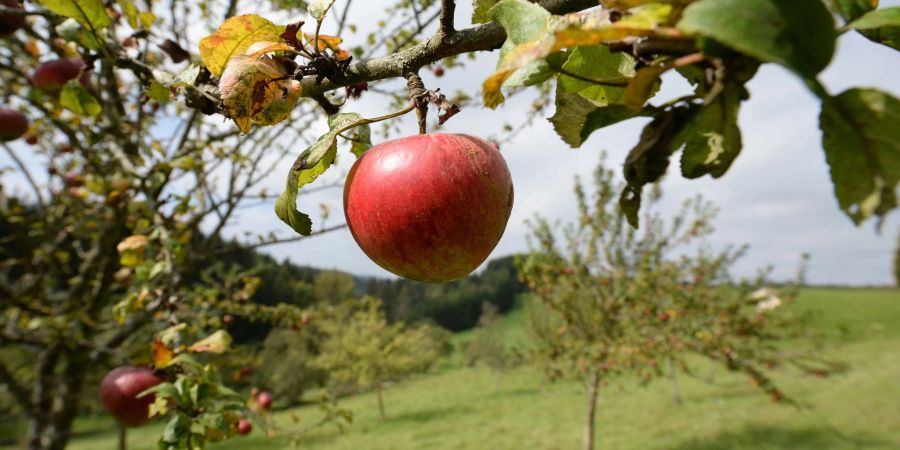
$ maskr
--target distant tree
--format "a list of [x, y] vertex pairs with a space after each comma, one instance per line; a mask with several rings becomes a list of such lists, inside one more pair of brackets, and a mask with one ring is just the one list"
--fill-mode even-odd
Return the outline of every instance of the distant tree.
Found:
[[273, 329], [267, 336], [259, 357], [261, 361], [260, 372], [261, 384], [271, 391], [278, 398], [290, 403], [300, 402], [304, 392], [313, 387], [325, 385], [328, 378], [327, 372], [312, 364], [314, 359], [318, 355], [322, 337], [313, 327], [302, 327], [297, 329], [283, 328]]
[[331, 303], [342, 302], [353, 297], [356, 288], [356, 284], [352, 276], [348, 273], [337, 271], [322, 271], [315, 276], [313, 283], [314, 294], [316, 301], [324, 303]]
[[329, 372], [329, 381], [333, 384], [348, 384], [372, 389], [376, 392], [381, 420], [386, 419], [382, 392], [386, 383], [399, 381], [412, 374], [425, 371], [440, 358], [443, 343], [434, 338], [439, 335], [429, 330], [430, 326], [407, 327], [403, 322], [388, 324], [383, 312], [381, 300], [368, 297], [348, 315], [339, 310], [329, 317], [322, 317], [320, 325], [327, 335], [321, 353], [314, 361], [315, 365]]
[[765, 374], [765, 369], [788, 363], [821, 375], [835, 368], [797, 349], [785, 353], [781, 345], [786, 339], [803, 335], [803, 321], [783, 306], [793, 300], [796, 289], [788, 289], [781, 293], [764, 287], [764, 278], [740, 282], [731, 278], [728, 271], [743, 253], [742, 247], [713, 253], [704, 245], [696, 246], [698, 239], [711, 233], [712, 206], [698, 198], [686, 202], [680, 213], [667, 225], [659, 215], [651, 212], [659, 193], [650, 196], [641, 232], [628, 225], [616, 202], [618, 186], [610, 171], [599, 165], [594, 176], [596, 188], [590, 200], [577, 179], [575, 189], [579, 210], [579, 220], [563, 228], [561, 244], [553, 228], [541, 217], [533, 223], [533, 252], [518, 261], [522, 278], [541, 300], [530, 320], [537, 344], [536, 356], [551, 379], [574, 375], [584, 379], [587, 385], [587, 413], [584, 437], [584, 450], [593, 449], [595, 404], [601, 382], [613, 374], [628, 373], [645, 382], [664, 375], [663, 362], [687, 370], [686, 354], [695, 353], [725, 364], [729, 369], [745, 373], [775, 401], [792, 403]]
[[500, 314], [498, 308], [486, 300], [482, 307], [482, 312], [477, 326], [473, 332], [473, 336], [467, 347], [466, 357], [468, 365], [474, 365], [480, 362], [497, 372], [502, 372], [516, 365], [520, 360], [519, 355], [508, 344], [499, 325]]

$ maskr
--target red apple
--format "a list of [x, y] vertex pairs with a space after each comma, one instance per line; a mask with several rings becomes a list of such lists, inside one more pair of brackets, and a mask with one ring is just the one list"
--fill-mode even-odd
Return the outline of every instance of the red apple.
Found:
[[252, 430], [252, 424], [249, 420], [245, 418], [241, 418], [238, 422], [238, 433], [241, 435], [245, 435], [249, 434]]
[[262, 391], [257, 395], [256, 400], [259, 406], [263, 410], [268, 410], [271, 406], [273, 399], [272, 395], [266, 391]]
[[250, 394], [252, 397], [256, 397], [259, 393], [260, 392], [258, 388], [254, 387], [250, 389]]
[[0, 108], [0, 141], [6, 142], [18, 139], [24, 135], [28, 131], [29, 123], [28, 117], [18, 111], [5, 108]]
[[445, 71], [443, 67], [441, 66], [436, 66], [433, 71], [433, 72], [436, 77], [441, 77], [444, 75]]
[[[0, 16], [0, 36], [8, 35], [13, 33], [24, 25], [25, 21], [25, 16], [19, 15], [8, 15], [4, 14]], [[24, 9], [18, 0], [0, 0], [0, 5], [13, 9]]]
[[31, 77], [31, 81], [34, 86], [48, 93], [55, 93], [60, 91], [67, 82], [80, 76], [81, 83], [85, 85], [89, 83], [90, 77], [89, 71], [86, 70], [84, 62], [79, 59], [69, 58], [62, 58], [43, 62], [36, 67]]
[[222, 318], [222, 322], [226, 325], [230, 324], [234, 321], [234, 317], [230, 314], [225, 314]]
[[344, 194], [344, 213], [352, 235], [364, 252], [381, 267], [400, 276], [426, 282], [447, 282], [464, 277], [475, 269], [487, 258], [502, 236], [511, 212], [513, 201], [513, 187], [508, 167], [497, 148], [482, 139], [462, 134], [431, 134], [411, 136], [386, 142], [373, 147], [357, 160], [347, 176]]
[[136, 397], [142, 392], [161, 383], [161, 379], [154, 375], [151, 369], [144, 367], [125, 366], [114, 369], [105, 376], [100, 385], [100, 401], [103, 406], [117, 421], [126, 426], [134, 427], [142, 425], [149, 421], [149, 407], [155, 400], [155, 395], [148, 395], [140, 398]]

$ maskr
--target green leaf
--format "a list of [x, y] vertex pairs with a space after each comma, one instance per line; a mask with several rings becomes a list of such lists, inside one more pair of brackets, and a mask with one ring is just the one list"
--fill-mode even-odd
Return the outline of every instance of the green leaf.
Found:
[[101, 46], [94, 34], [84, 28], [79, 22], [74, 19], [68, 18], [55, 27], [56, 32], [63, 38], [66, 40], [75, 42], [86, 48], [97, 51]]
[[38, 3], [47, 9], [57, 14], [74, 19], [87, 28], [95, 31], [108, 26], [111, 22], [103, 3], [103, 0], [38, 0]]
[[260, 16], [252, 14], [234, 16], [227, 20], [212, 34], [201, 39], [199, 46], [201, 60], [204, 66], [208, 68], [213, 75], [220, 76], [232, 57], [242, 54], [254, 43], [263, 41], [280, 42], [280, 35], [285, 27], [279, 26]]
[[316, 20], [320, 22], [324, 20], [327, 11], [331, 5], [336, 0], [314, 0], [308, 3], [307, 9], [308, 13]]
[[857, 225], [873, 215], [882, 216], [897, 206], [896, 191], [900, 179], [900, 100], [886, 93], [873, 89], [855, 88], [825, 100], [820, 118], [820, 127], [823, 131], [823, 145], [839, 205]]
[[177, 414], [170, 419], [165, 428], [161, 439], [164, 443], [175, 444], [187, 438], [189, 434], [190, 424], [190, 420], [183, 414]]
[[498, 3], [498, 0], [473, 0], [473, 6], [472, 23], [474, 24], [490, 22], [492, 19], [489, 11]]
[[163, 85], [156, 80], [152, 80], [150, 85], [147, 89], [145, 93], [148, 98], [153, 100], [159, 103], [167, 103], [170, 99], [171, 94], [168, 88]]
[[866, 13], [878, 7], [879, 0], [826, 0], [826, 3], [831, 10], [842, 17], [846, 22], [850, 22], [860, 17]]
[[[371, 137], [371, 130], [370, 125], [366, 124], [356, 127], [341, 134], [350, 138], [350, 151], [358, 158], [372, 146]], [[345, 124], [359, 119], [359, 116], [351, 113], [350, 121], [343, 117], [345, 114], [336, 114], [329, 117], [329, 128], [334, 129], [343, 125], [338, 125], [339, 122]], [[352, 131], [352, 134], [348, 134]]]
[[276, 215], [284, 222], [301, 235], [310, 235], [312, 230], [312, 223], [309, 216], [296, 209], [296, 202], [299, 189], [314, 180], [332, 165], [336, 156], [336, 137], [341, 128], [362, 118], [356, 113], [340, 113], [329, 118], [330, 131], [321, 137], [297, 157], [288, 175], [285, 191], [280, 195], [275, 204]]
[[625, 96], [625, 85], [631, 77], [635, 75], [636, 60], [629, 55], [620, 52], [612, 53], [606, 45], [593, 45], [595, 46], [579, 47], [571, 51], [561, 69], [558, 82], [558, 88], [567, 93], [576, 93], [591, 101], [597, 106], [604, 106], [623, 103]]
[[639, 112], [631, 110], [623, 105], [598, 106], [593, 102], [577, 94], [562, 92], [558, 87], [556, 97], [556, 112], [550, 120], [559, 136], [569, 145], [575, 148], [580, 147], [584, 142], [595, 130], [638, 116]]
[[835, 50], [836, 32], [833, 17], [820, 0], [699, 0], [686, 8], [677, 27], [685, 32], [710, 37], [735, 50], [763, 61], [778, 63], [807, 78], [813, 78], [830, 63]]
[[658, 181], [667, 171], [670, 157], [678, 148], [678, 135], [685, 123], [692, 118], [696, 112], [697, 106], [672, 108], [659, 114], [644, 128], [639, 143], [631, 151], [626, 159], [624, 167], [624, 174], [627, 185], [620, 198], [620, 205], [629, 223], [634, 227], [638, 227], [639, 221], [638, 215], [641, 203], [642, 190], [644, 185]]
[[60, 104], [74, 113], [91, 116], [95, 116], [101, 112], [102, 108], [98, 101], [84, 88], [78, 80], [70, 80], [64, 86], [60, 94]]
[[900, 50], [900, 7], [893, 7], [872, 11], [847, 25], [848, 28], [855, 29], [872, 41]]
[[133, 29], [138, 29], [140, 24], [138, 15], [139, 11], [131, 0], [117, 0], [117, 2], [120, 6], [122, 11], [125, 16], [128, 23]]
[[681, 161], [681, 171], [685, 178], [697, 178], [710, 173], [715, 178], [721, 177], [726, 172], [740, 152], [742, 147], [741, 133], [737, 122], [739, 109], [744, 89], [740, 84], [728, 83], [717, 97], [694, 115], [681, 131], [677, 141], [684, 145]]

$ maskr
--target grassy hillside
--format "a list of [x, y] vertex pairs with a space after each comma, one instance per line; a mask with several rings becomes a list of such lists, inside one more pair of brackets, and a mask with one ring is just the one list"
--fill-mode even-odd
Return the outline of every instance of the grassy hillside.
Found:
[[[671, 401], [671, 386], [664, 379], [642, 388], [628, 381], [610, 383], [602, 389], [597, 420], [598, 449], [657, 449], [680, 450], [745, 449], [900, 449], [900, 326], [900, 291], [887, 289], [807, 289], [796, 307], [817, 312], [815, 326], [828, 334], [830, 345], [824, 353], [852, 365], [848, 373], [825, 379], [802, 376], [788, 369], [777, 372], [776, 378], [789, 394], [809, 404], [802, 410], [773, 404], [744, 378], [717, 369], [714, 384], [682, 375], [679, 380], [685, 403], [679, 407]], [[579, 449], [584, 407], [583, 389], [576, 381], [545, 385], [536, 369], [523, 368], [501, 375], [479, 368], [460, 368], [456, 359], [449, 359], [441, 369], [393, 387], [384, 393], [389, 420], [383, 424], [378, 418], [375, 396], [361, 395], [343, 400], [342, 405], [354, 412], [354, 426], [343, 433], [328, 427], [299, 437], [289, 434], [320, 417], [314, 406], [274, 413], [282, 429], [281, 436], [270, 440], [258, 433], [211, 448], [220, 449], [288, 449], [292, 439], [299, 439], [301, 449]], [[107, 419], [81, 419], [71, 450], [115, 449], [115, 433]], [[152, 449], [161, 430], [160, 423], [129, 432], [130, 450]], [[507, 335], [516, 340], [524, 339], [525, 311], [521, 307], [502, 319]], [[705, 378], [710, 368], [707, 362], [699, 362], [696, 372]], [[455, 337], [457, 344], [468, 340], [466, 333]]]

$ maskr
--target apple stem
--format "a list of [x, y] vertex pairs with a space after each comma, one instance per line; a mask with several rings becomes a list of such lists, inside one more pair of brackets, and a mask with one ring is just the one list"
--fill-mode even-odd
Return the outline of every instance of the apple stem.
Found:
[[373, 118], [364, 118], [350, 123], [338, 129], [336, 136], [346, 131], [356, 127], [391, 119], [408, 113], [417, 108], [416, 102], [410, 102], [410, 104], [404, 109], [381, 116]]

